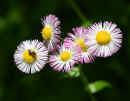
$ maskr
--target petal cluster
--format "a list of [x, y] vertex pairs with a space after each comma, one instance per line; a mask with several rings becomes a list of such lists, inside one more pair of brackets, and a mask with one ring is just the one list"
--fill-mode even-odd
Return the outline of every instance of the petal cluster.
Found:
[[[31, 74], [38, 72], [43, 69], [44, 65], [47, 63], [48, 57], [48, 51], [47, 49], [42, 42], [40, 42], [37, 40], [28, 40], [24, 41], [21, 43], [20, 44], [17, 48], [17, 49], [14, 55], [14, 59], [17, 66], [20, 71], [21, 69], [21, 71], [26, 73], [28, 74], [32, 73]], [[28, 51], [29, 53], [29, 54], [27, 53]]]
[[88, 28], [87, 41], [88, 39], [87, 44], [87, 45], [91, 47], [89, 49], [92, 54], [98, 57], [106, 57], [110, 56], [115, 53], [120, 49], [122, 41], [122, 34], [121, 30], [116, 26], [118, 25], [111, 23], [113, 22], [107, 22], [107, 21], [103, 23], [101, 22], [93, 25]]
[[74, 46], [72, 47], [66, 46], [65, 44], [61, 46], [58, 53], [55, 54], [50, 56], [49, 60], [50, 64], [50, 65], [54, 70], [58, 71], [62, 71], [69, 72], [72, 67], [75, 67], [73, 66], [79, 62], [80, 54], [80, 49], [79, 48]]
[[[89, 63], [94, 61], [95, 56], [92, 55], [88, 49], [89, 49], [89, 46], [85, 43], [87, 43], [87, 36], [88, 32], [87, 29], [86, 29], [83, 27], [79, 27], [71, 29], [73, 30], [74, 34], [70, 33], [68, 33], [68, 39], [72, 40], [74, 44], [75, 44], [81, 48], [81, 53], [80, 62], [83, 63]], [[68, 44], [66, 43], [71, 44], [69, 40], [65, 39], [65, 43]]]
[[47, 46], [49, 51], [53, 51], [55, 48], [56, 46], [57, 48], [57, 44], [61, 41], [59, 40], [61, 31], [60, 30], [60, 22], [58, 18], [59, 17], [54, 16], [56, 15], [49, 14], [51, 15], [46, 16], [42, 21], [43, 28], [41, 33], [42, 35], [44, 44]]

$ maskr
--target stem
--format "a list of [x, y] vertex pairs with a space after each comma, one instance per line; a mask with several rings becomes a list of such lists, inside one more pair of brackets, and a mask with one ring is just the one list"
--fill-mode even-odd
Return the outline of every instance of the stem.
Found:
[[[87, 78], [84, 74], [82, 69], [82, 65], [80, 64], [79, 63], [80, 73], [80, 77], [85, 87], [85, 89], [89, 95], [91, 100], [92, 101], [96, 101], [96, 100], [92, 94], [91, 93], [89, 87], [89, 83]], [[68, 0], [68, 1], [75, 12], [80, 18], [84, 24], [84, 22], [90, 22], [88, 21], [87, 21], [86, 17], [84, 15], [81, 11], [79, 7], [74, 1], [75, 0]]]
[[75, 0], [68, 0], [68, 1], [75, 12], [76, 14], [77, 12], [77, 14], [80, 18], [82, 21], [83, 22], [87, 22], [87, 20], [83, 13], [81, 11], [77, 4], [73, 1]]
[[80, 73], [80, 77], [85, 87], [86, 92], [88, 93], [91, 100], [92, 101], [96, 101], [96, 100], [92, 94], [91, 93], [89, 87], [89, 82], [82, 69], [82, 65], [80, 64], [79, 63]]

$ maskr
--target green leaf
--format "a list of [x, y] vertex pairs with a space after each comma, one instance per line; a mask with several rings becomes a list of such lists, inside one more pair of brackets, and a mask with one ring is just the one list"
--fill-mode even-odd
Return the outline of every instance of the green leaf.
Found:
[[101, 81], [98, 81], [91, 83], [88, 85], [89, 89], [92, 94], [96, 93], [104, 89], [105, 88], [109, 87], [110, 89], [111, 85], [109, 82], [108, 82], [100, 80]]
[[87, 28], [93, 23], [89, 21], [84, 23], [80, 26], [82, 26], [86, 28]]
[[74, 67], [69, 71], [71, 72], [68, 72], [64, 75], [67, 77], [76, 78], [80, 76], [80, 72], [78, 67]]

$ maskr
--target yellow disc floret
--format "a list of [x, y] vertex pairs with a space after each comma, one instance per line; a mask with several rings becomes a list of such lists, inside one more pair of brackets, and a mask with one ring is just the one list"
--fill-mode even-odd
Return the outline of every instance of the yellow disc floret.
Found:
[[23, 55], [23, 59], [26, 63], [31, 64], [36, 60], [37, 56], [36, 52], [34, 51], [36, 50], [30, 49], [29, 50], [25, 50]]
[[100, 45], [104, 45], [109, 43], [111, 39], [110, 33], [106, 31], [102, 30], [103, 31], [99, 31], [96, 36], [96, 40]]
[[83, 52], [84, 50], [84, 52], [87, 51], [88, 48], [85, 44], [85, 40], [81, 38], [76, 40], [75, 39], [76, 44], [80, 46]]
[[42, 29], [42, 33], [41, 31], [43, 39], [48, 40], [50, 40], [52, 35], [52, 28], [50, 26], [46, 26]]
[[67, 51], [63, 51], [60, 55], [60, 57], [62, 61], [66, 61], [70, 59], [72, 54], [70, 53], [72, 52]]

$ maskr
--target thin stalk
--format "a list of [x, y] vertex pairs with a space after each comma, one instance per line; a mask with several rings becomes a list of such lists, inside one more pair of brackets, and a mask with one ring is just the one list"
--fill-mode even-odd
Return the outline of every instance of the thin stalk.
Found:
[[83, 22], [87, 22], [87, 20], [83, 13], [81, 11], [79, 7], [74, 1], [75, 0], [67, 0], [71, 6], [72, 8], [82, 21]]
[[[89, 87], [89, 83], [87, 78], [84, 74], [83, 69], [82, 71], [82, 66], [83, 65], [79, 64], [80, 72], [80, 76], [81, 80], [83, 83], [85, 87], [86, 92], [88, 93], [91, 100], [92, 101], [96, 101], [96, 100], [92, 94], [91, 93]], [[79, 7], [75, 2], [74, 0], [67, 0], [71, 6], [72, 8], [82, 21], [83, 23], [86, 22], [90, 22], [88, 21], [87, 21], [86, 17], [84, 15], [81, 11]]]
[[80, 72], [80, 76], [81, 80], [83, 83], [85, 87], [86, 92], [88, 93], [91, 100], [92, 101], [96, 101], [95, 97], [91, 94], [89, 87], [89, 82], [82, 69], [82, 65], [80, 64], [79, 63]]

